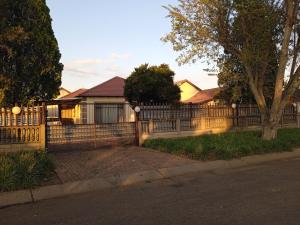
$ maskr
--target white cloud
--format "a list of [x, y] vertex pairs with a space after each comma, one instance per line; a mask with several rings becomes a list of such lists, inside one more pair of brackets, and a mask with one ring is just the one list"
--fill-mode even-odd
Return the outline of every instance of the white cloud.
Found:
[[105, 61], [101, 59], [84, 59], [80, 60], [76, 60], [68, 64], [69, 65], [79, 66], [88, 65], [99, 65], [105, 63]]
[[92, 76], [96, 76], [106, 74], [110, 74], [114, 73], [116, 74], [120, 74], [125, 71], [126, 71], [125, 68], [121, 67], [119, 64], [123, 61], [130, 59], [132, 55], [129, 53], [122, 54], [118, 53], [112, 53], [107, 57], [102, 59], [100, 58], [96, 58], [80, 59], [65, 63], [64, 71], [66, 74], [75, 76], [84, 77], [91, 75]]
[[127, 59], [131, 58], [132, 55], [129, 53], [124, 54], [112, 53], [110, 56], [111, 59], [116, 60], [121, 60], [119, 59], [124, 60], [129, 60]]

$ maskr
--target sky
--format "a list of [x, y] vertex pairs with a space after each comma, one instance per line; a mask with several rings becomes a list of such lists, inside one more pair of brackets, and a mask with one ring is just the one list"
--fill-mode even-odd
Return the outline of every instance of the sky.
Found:
[[74, 91], [80, 88], [90, 88], [107, 80], [115, 76], [119, 76], [124, 78], [128, 77], [133, 70], [141, 64], [148, 63], [151, 65], [158, 65], [164, 63], [168, 64], [175, 73], [175, 81], [186, 79], [191, 81], [202, 89], [217, 87], [217, 78], [214, 76], [209, 76], [202, 70], [206, 68], [206, 63], [187, 64], [179, 67], [176, 60], [179, 54], [173, 51], [171, 44], [162, 42], [160, 39], [171, 30], [171, 24], [166, 11], [162, 6], [177, 4], [177, 0], [46, 0], [52, 19], [52, 24], [55, 35], [57, 39], [62, 56], [61, 61], [64, 65], [64, 70], [62, 76], [62, 86], [70, 91]]

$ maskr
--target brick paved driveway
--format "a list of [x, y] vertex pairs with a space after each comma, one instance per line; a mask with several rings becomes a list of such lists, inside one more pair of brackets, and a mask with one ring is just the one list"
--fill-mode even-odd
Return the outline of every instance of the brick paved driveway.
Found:
[[171, 167], [176, 166], [180, 166], [195, 162], [195, 161], [160, 152], [138, 147], [130, 146], [125, 147], [117, 147], [109, 149], [103, 149], [88, 151], [80, 151], [60, 152], [52, 153], [55, 161], [57, 174], [62, 182], [67, 182], [85, 179], [90, 179], [92, 178], [116, 176], [123, 174], [132, 173], [148, 170]]

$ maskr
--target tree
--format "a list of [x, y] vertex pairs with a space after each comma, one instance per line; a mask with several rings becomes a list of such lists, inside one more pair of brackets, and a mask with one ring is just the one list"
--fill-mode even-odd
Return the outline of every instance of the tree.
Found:
[[220, 93], [216, 97], [216, 98], [229, 104], [234, 103], [245, 104], [250, 103], [254, 103], [255, 101], [252, 93], [247, 82], [247, 78], [245, 74], [241, 64], [237, 58], [231, 55], [224, 55], [224, 57], [220, 60], [219, 65], [220, 71], [218, 74], [218, 85], [220, 88]]
[[[233, 55], [228, 53], [223, 55], [223, 58], [219, 60], [218, 65], [220, 71], [218, 74], [218, 84], [220, 88], [220, 92], [216, 98], [224, 101], [227, 103], [252, 104], [256, 101], [250, 89], [247, 78], [245, 69], [239, 59]], [[276, 74], [278, 63], [278, 54], [274, 45], [274, 50], [271, 55], [273, 64], [271, 62], [267, 69], [264, 84], [263, 91], [268, 107], [271, 105], [273, 97]]]
[[[180, 0], [179, 6], [172, 6], [166, 7], [169, 11], [173, 30], [162, 39], [172, 43], [174, 50], [182, 52], [178, 60], [182, 63], [205, 58], [216, 59], [225, 53], [230, 53], [240, 61], [246, 72], [247, 81], [258, 106], [262, 117], [262, 138], [268, 140], [276, 138], [277, 134], [278, 125], [284, 109], [290, 98], [294, 93], [300, 84], [299, 49], [300, 51], [299, 26], [299, 0], [193, 0]], [[268, 105], [264, 91], [264, 85], [268, 75], [267, 68], [272, 65], [272, 47], [275, 44], [278, 55], [278, 66], [276, 69], [273, 97], [269, 108]], [[284, 87], [284, 80], [288, 73], [288, 81]]]
[[51, 18], [45, 0], [1, 0], [0, 7], [0, 99], [0, 105], [7, 105], [17, 103], [26, 103], [33, 100], [50, 100], [58, 94], [61, 83], [61, 73], [63, 69], [63, 65], [59, 62], [61, 57], [51, 24]]
[[131, 74], [126, 80], [124, 94], [126, 98], [131, 104], [156, 102], [163, 103], [177, 103], [180, 99], [180, 90], [178, 86], [174, 84], [173, 80], [175, 73], [170, 69], [168, 65], [162, 64], [159, 66], [148, 66], [148, 64], [144, 64], [135, 69]]

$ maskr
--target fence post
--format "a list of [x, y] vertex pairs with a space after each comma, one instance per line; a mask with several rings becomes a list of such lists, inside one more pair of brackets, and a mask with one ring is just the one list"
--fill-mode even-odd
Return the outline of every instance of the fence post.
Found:
[[141, 112], [136, 112], [135, 110], [135, 134], [136, 144], [137, 146], [141, 146], [142, 142], [142, 125], [140, 120], [139, 119], [139, 113]]
[[140, 146], [142, 145], [144, 141], [142, 135], [142, 123], [143, 122], [139, 121], [137, 123], [137, 129], [136, 127], [137, 133], [137, 145]]
[[180, 121], [181, 123], [180, 119], [176, 119], [176, 129], [177, 133], [180, 133], [181, 131], [181, 125]]
[[98, 147], [97, 146], [97, 129], [96, 131], [97, 128], [95, 123], [93, 127], [94, 141], [94, 148]]
[[47, 128], [45, 124], [40, 124], [39, 127], [40, 136], [40, 140], [39, 140], [40, 142], [41, 150], [46, 151], [47, 149], [47, 132], [46, 130]]
[[150, 134], [153, 133], [154, 125], [153, 121], [151, 118], [149, 121], [149, 132]]
[[16, 114], [12, 114], [13, 116], [13, 126], [17, 126], [17, 115]]
[[10, 107], [8, 110], [8, 114], [7, 112], [8, 116], [8, 122], [9, 126], [13, 126], [12, 123], [12, 113]]
[[[45, 151], [47, 151], [48, 147], [48, 142], [47, 125], [47, 107], [45, 102], [42, 102], [42, 116], [41, 121], [42, 119], [42, 124], [40, 124], [40, 127], [42, 131], [43, 129], [42, 136], [41, 140], [42, 140], [45, 142], [43, 143]], [[28, 124], [28, 113], [27, 115], [27, 126]], [[29, 109], [27, 105], [27, 107], [27, 112]]]
[[[201, 116], [200, 119], [200, 126], [201, 128], [199, 129], [204, 130], [206, 129], [206, 117], [205, 116]], [[207, 118], [209, 118], [208, 116]]]
[[231, 112], [232, 116], [232, 127], [235, 128], [235, 111], [234, 107], [230, 107], [232, 108], [232, 114]]
[[299, 109], [300, 107], [300, 103], [297, 103], [295, 108], [297, 123], [297, 128], [300, 128], [300, 113]]
[[3, 123], [0, 125], [5, 126], [6, 126], [6, 110], [7, 109], [3, 108], [1, 110], [1, 115], [2, 119], [1, 123]]

